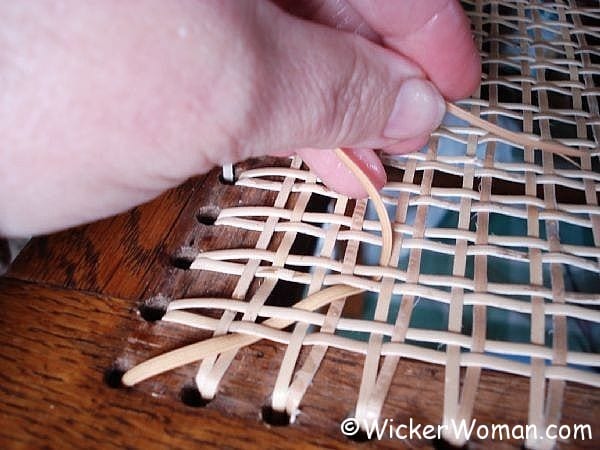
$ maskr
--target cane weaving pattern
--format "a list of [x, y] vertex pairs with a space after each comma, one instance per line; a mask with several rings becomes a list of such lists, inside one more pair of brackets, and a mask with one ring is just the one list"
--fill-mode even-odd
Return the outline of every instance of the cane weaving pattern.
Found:
[[[239, 277], [231, 299], [174, 300], [163, 320], [213, 331], [215, 335], [237, 333], [282, 343], [286, 349], [271, 396], [273, 410], [287, 412], [293, 421], [329, 347], [365, 355], [355, 414], [358, 420], [378, 419], [397, 368], [406, 357], [446, 367], [443, 421], [471, 419], [482, 370], [491, 370], [529, 378], [528, 423], [541, 427], [560, 422], [562, 398], [566, 382], [584, 383], [597, 390], [600, 386], [600, 204], [600, 113], [600, 8], [596, 2], [552, 1], [464, 1], [482, 57], [484, 75], [478, 93], [458, 106], [501, 127], [557, 141], [579, 151], [579, 157], [563, 157], [528, 146], [519, 147], [449, 115], [421, 152], [394, 157], [382, 155], [389, 170], [389, 181], [381, 193], [393, 226], [392, 264], [380, 267], [381, 229], [369, 200], [352, 200], [325, 189], [296, 157], [287, 167], [266, 167], [239, 173], [238, 186], [278, 192], [273, 205], [236, 207], [222, 210], [215, 225], [257, 232], [256, 248], [233, 248], [199, 253], [190, 269], [231, 274]], [[315, 312], [266, 303], [274, 287], [283, 281], [304, 287], [304, 297], [336, 284], [365, 289], [365, 295], [338, 299]], [[231, 349], [199, 360], [195, 383], [204, 398], [213, 398], [238, 349]], [[314, 255], [292, 253], [294, 242], [303, 235], [319, 238]], [[269, 327], [258, 318], [284, 319], [295, 324], [283, 330]], [[351, 302], [358, 302], [361, 314], [349, 316], [343, 310]], [[223, 311], [219, 319], [202, 315], [203, 308]], [[552, 440], [527, 442], [528, 447], [552, 447]], [[310, 212], [308, 205], [318, 198], [326, 209]], [[249, 295], [250, 284], [260, 279], [259, 288]], [[448, 439], [460, 445], [462, 440], [448, 435]], [[281, 238], [275, 250], [271, 244], [274, 238]]]

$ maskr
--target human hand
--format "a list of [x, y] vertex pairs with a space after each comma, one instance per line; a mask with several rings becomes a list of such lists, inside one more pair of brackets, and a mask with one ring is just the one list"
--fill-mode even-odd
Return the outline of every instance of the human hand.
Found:
[[265, 154], [288, 154], [297, 150], [330, 187], [357, 197], [365, 193], [328, 148], [349, 147], [353, 156], [379, 187], [386, 180], [380, 160], [370, 149], [379, 148], [394, 153], [416, 150], [439, 124], [444, 112], [442, 95], [451, 100], [469, 95], [479, 82], [480, 64], [464, 15], [455, 0], [416, 0], [390, 1], [362, 0], [278, 1], [281, 8], [268, 0], [132, 1], [107, 0], [96, 2], [3, 2], [0, 7], [3, 26], [0, 32], [0, 137], [0, 235], [23, 235], [47, 232], [114, 214], [147, 200], [193, 176], [219, 165]]

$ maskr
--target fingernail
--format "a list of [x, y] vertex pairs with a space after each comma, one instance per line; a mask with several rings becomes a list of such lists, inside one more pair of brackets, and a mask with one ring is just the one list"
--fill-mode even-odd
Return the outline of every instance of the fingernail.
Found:
[[445, 103], [442, 97], [432, 83], [423, 79], [414, 78], [404, 81], [399, 91], [391, 114], [383, 133], [385, 137], [393, 139], [406, 139], [421, 135], [425, 133], [429, 133], [438, 127], [445, 115]]

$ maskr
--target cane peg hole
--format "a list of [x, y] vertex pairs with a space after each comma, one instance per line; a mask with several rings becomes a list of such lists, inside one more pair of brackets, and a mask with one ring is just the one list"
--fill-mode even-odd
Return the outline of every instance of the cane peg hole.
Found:
[[278, 411], [272, 408], [272, 406], [267, 404], [261, 410], [261, 417], [263, 421], [267, 424], [272, 426], [281, 427], [290, 425], [291, 421], [290, 415], [285, 411]]
[[200, 392], [196, 386], [190, 384], [183, 387], [180, 392], [180, 399], [184, 405], [195, 408], [199, 408], [207, 406], [212, 400], [203, 398]]
[[178, 269], [185, 270], [189, 270], [194, 259], [186, 256], [175, 256], [171, 258], [171, 265], [176, 268]]
[[367, 432], [362, 429], [359, 429], [356, 433], [350, 436], [348, 436], [348, 439], [357, 443], [363, 443], [371, 441], [371, 439], [367, 433]]
[[103, 372], [103, 378], [104, 384], [110, 388], [115, 389], [123, 388], [127, 387], [122, 383], [122, 378], [125, 373], [127, 369], [124, 364], [117, 361]]
[[223, 166], [219, 174], [218, 179], [221, 184], [226, 185], [235, 185], [237, 178], [235, 174], [235, 168], [232, 164], [228, 164]]
[[468, 442], [462, 446], [458, 446], [450, 442], [442, 437], [432, 440], [433, 449], [437, 450], [468, 450], [469, 448]]
[[199, 224], [207, 226], [213, 226], [220, 212], [220, 208], [216, 206], [206, 206], [201, 208], [196, 215], [196, 219]]
[[170, 264], [174, 267], [183, 270], [189, 270], [197, 255], [199, 251], [192, 247], [186, 246], [182, 246], [170, 259]]
[[143, 304], [139, 306], [138, 311], [140, 315], [145, 321], [150, 322], [155, 322], [161, 320], [164, 315], [166, 314], [169, 302], [169, 299], [161, 295], [157, 295], [159, 296], [152, 297], [146, 300]]

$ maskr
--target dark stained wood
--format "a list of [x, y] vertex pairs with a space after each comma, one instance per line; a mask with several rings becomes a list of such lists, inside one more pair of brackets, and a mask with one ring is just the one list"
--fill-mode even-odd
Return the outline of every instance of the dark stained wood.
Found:
[[[0, 444], [3, 449], [62, 448], [235, 448], [397, 448], [398, 442], [388, 440], [358, 444], [344, 438], [338, 430], [339, 422], [351, 413], [360, 380], [361, 357], [338, 350], [331, 351], [306, 398], [297, 422], [287, 427], [269, 427], [260, 420], [260, 411], [272, 385], [282, 353], [282, 346], [262, 342], [240, 352], [214, 401], [202, 408], [187, 407], [179, 400], [180, 389], [192, 380], [193, 368], [189, 367], [147, 381], [132, 389], [110, 389], [103, 380], [105, 373], [116, 361], [125, 367], [148, 355], [162, 351], [189, 334], [180, 328], [146, 323], [137, 315], [132, 301], [7, 279], [0, 279], [0, 365], [1, 371]], [[441, 418], [442, 368], [403, 360], [382, 415], [407, 424], [411, 416], [416, 424], [437, 424]], [[522, 379], [484, 373], [475, 414], [481, 423], [523, 424], [526, 413], [527, 383]], [[584, 387], [568, 385], [563, 415], [565, 423], [588, 423], [591, 411], [598, 411], [599, 396]], [[124, 342], [135, 340], [139, 334], [153, 335], [136, 353], [122, 351]], [[430, 441], [407, 441], [411, 447], [430, 447]], [[578, 448], [594, 448], [593, 442], [578, 442]], [[484, 444], [474, 442], [472, 448], [485, 448]]]
[[127, 338], [128, 326], [137, 325], [130, 301], [2, 279], [0, 283], [0, 339], [2, 343], [1, 362], [0, 444], [3, 449], [67, 448], [128, 449], [164, 448], [181, 449], [214, 447], [229, 448], [342, 448], [332, 437], [307, 433], [306, 427], [291, 427], [271, 430], [261, 423], [256, 408], [251, 416], [241, 419], [240, 414], [224, 415], [215, 407], [191, 408], [159, 392], [154, 396], [147, 395], [145, 390], [110, 389], [103, 381], [103, 372], [113, 364], [112, 358]]
[[[181, 390], [192, 381], [196, 366], [188, 366], [146, 381], [131, 389], [112, 389], [103, 380], [108, 368], [125, 369], [147, 358], [207, 336], [178, 325], [144, 321], [137, 309], [145, 300], [160, 294], [167, 296], [230, 294], [237, 277], [179, 269], [172, 262], [177, 255], [233, 246], [254, 246], [258, 232], [233, 233], [227, 228], [199, 223], [196, 214], [214, 214], [219, 208], [241, 204], [272, 204], [273, 195], [219, 184], [217, 170], [127, 214], [56, 235], [35, 239], [29, 244], [5, 278], [0, 278], [0, 449], [63, 448], [262, 448], [396, 448], [404, 446], [431, 449], [432, 443], [426, 440], [369, 442], [357, 444], [341, 436], [338, 424], [352, 413], [361, 379], [363, 356], [331, 348], [305, 398], [297, 422], [285, 427], [265, 426], [259, 415], [272, 389], [284, 350], [283, 346], [263, 341], [240, 351], [222, 383], [216, 398], [205, 407], [193, 408], [181, 403]], [[382, 414], [398, 424], [409, 422], [435, 425], [441, 422], [444, 381], [444, 368], [403, 359], [400, 365]], [[525, 424], [527, 419], [528, 379], [484, 371], [478, 395], [475, 415], [479, 423]], [[568, 383], [563, 410], [563, 424], [593, 423], [600, 408], [600, 391]], [[561, 447], [596, 448], [596, 442], [577, 441]], [[488, 443], [473, 441], [470, 448], [487, 448]], [[522, 443], [496, 443], [498, 447], [515, 448]]]
[[4, 274], [7, 269], [11, 261], [11, 257], [9, 245], [7, 240], [0, 238], [0, 275]]

